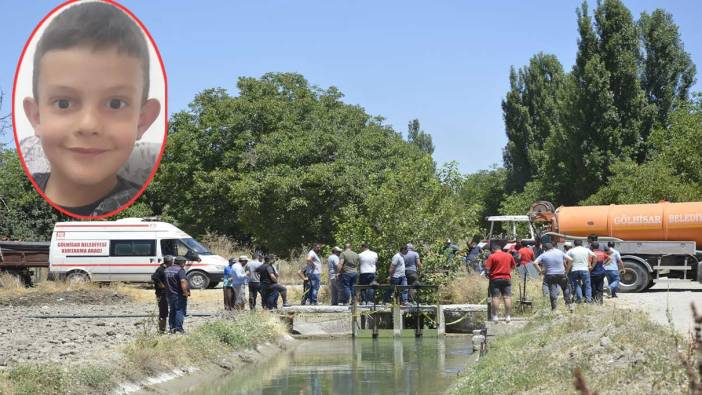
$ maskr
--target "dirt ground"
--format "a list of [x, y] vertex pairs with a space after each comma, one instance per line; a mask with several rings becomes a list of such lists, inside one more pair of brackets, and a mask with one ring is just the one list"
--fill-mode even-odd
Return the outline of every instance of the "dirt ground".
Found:
[[702, 314], [702, 284], [683, 280], [662, 278], [656, 282], [655, 286], [643, 293], [621, 293], [617, 299], [613, 299], [617, 306], [634, 308], [647, 312], [653, 321], [669, 326], [669, 315], [674, 329], [686, 336], [694, 327], [690, 304], [694, 302], [698, 310]]
[[[139, 333], [156, 331], [158, 323], [155, 296], [152, 289], [125, 286], [100, 288], [96, 286], [89, 286], [82, 289], [58, 290], [53, 287], [30, 291], [0, 292], [0, 338], [6, 339], [0, 343], [0, 368], [12, 366], [20, 362], [71, 362], [79, 360], [101, 360], [117, 357], [118, 345], [126, 343]], [[184, 325], [187, 330], [222, 315], [221, 289], [194, 291], [188, 306], [188, 314], [212, 314], [210, 317], [187, 317]], [[78, 316], [101, 316], [93, 318], [46, 318], [55, 315]], [[145, 317], [118, 317], [127, 315], [137, 315]]]

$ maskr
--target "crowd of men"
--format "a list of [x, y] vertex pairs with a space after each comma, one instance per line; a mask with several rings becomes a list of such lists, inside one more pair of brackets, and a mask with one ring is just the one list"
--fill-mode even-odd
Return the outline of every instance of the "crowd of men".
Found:
[[[511, 279], [515, 267], [533, 265], [543, 277], [542, 287], [544, 295], [550, 299], [551, 307], [555, 311], [560, 291], [566, 304], [572, 311], [572, 303], [603, 303], [605, 289], [604, 284], [605, 277], [608, 283], [607, 290], [612, 298], [616, 298], [620, 283], [620, 274], [623, 270], [623, 263], [620, 253], [614, 248], [615, 244], [611, 241], [601, 249], [598, 241], [592, 241], [588, 247], [583, 246], [583, 239], [564, 243], [563, 250], [559, 249], [555, 243], [544, 243], [541, 249], [518, 241], [514, 246], [505, 250], [500, 243], [492, 243], [491, 253], [479, 268], [489, 279], [489, 294], [491, 298], [492, 321], [500, 320], [497, 313], [501, 297], [505, 307], [505, 321], [509, 323], [512, 308], [511, 293]], [[472, 265], [476, 255], [468, 263]], [[469, 256], [473, 253], [472, 248]]]
[[[602, 248], [596, 240], [585, 247], [582, 240], [565, 243], [562, 250], [552, 243], [545, 243], [541, 246], [531, 246], [519, 241], [507, 249], [501, 243], [493, 242], [489, 256], [482, 258], [480, 246], [474, 240], [468, 247], [465, 259], [469, 267], [480, 271], [489, 278], [489, 293], [491, 300], [492, 321], [499, 321], [497, 313], [501, 297], [505, 307], [505, 321], [510, 323], [512, 306], [512, 275], [516, 267], [533, 265], [543, 277], [543, 294], [550, 299], [551, 309], [556, 309], [559, 295], [562, 291], [565, 304], [572, 309], [572, 303], [603, 303], [604, 279], [608, 280], [608, 293], [616, 299], [623, 263], [620, 255], [611, 242]], [[225, 310], [246, 310], [248, 292], [248, 309], [255, 310], [259, 295], [263, 309], [277, 309], [281, 298], [283, 307], [289, 306], [286, 287], [280, 284], [280, 275], [275, 265], [275, 256], [256, 253], [252, 261], [246, 255], [230, 259], [223, 272], [223, 297]], [[378, 255], [364, 242], [359, 253], [355, 252], [351, 244], [346, 244], [344, 249], [335, 246], [326, 260], [331, 305], [346, 305], [351, 304], [355, 286], [377, 285]], [[159, 330], [165, 333], [167, 325], [169, 333], [182, 333], [190, 291], [184, 267], [187, 258], [166, 256], [163, 263], [152, 276], [155, 285], [159, 314]], [[401, 246], [390, 262], [386, 283], [405, 286], [418, 284], [423, 262], [411, 243]], [[303, 294], [301, 304], [317, 305], [323, 268], [320, 244], [315, 244], [306, 255], [305, 264], [296, 274], [303, 280]], [[361, 305], [390, 302], [395, 289], [388, 287], [383, 295], [376, 295], [375, 287], [363, 287], [359, 293]], [[397, 297], [403, 306], [414, 298], [413, 292], [404, 287]], [[447, 249], [455, 254], [459, 248], [447, 240]]]
[[[246, 309], [248, 295], [248, 309], [255, 310], [260, 296], [260, 304], [263, 309], [277, 309], [281, 298], [283, 307], [288, 307], [287, 288], [280, 283], [280, 275], [275, 265], [276, 256], [256, 253], [251, 261], [246, 255], [230, 259], [223, 273], [223, 291], [224, 309], [230, 311]], [[354, 251], [351, 244], [346, 244], [344, 249], [335, 246], [326, 260], [331, 305], [351, 305], [355, 285], [377, 285], [378, 254], [370, 249], [370, 245], [363, 243], [359, 254]], [[185, 269], [186, 258], [182, 257], [165, 256], [163, 262], [151, 277], [155, 286], [157, 303], [159, 310], [159, 330], [164, 333], [184, 333], [183, 325], [190, 291]], [[422, 267], [420, 256], [411, 244], [401, 246], [391, 260], [387, 282], [394, 285], [413, 285], [419, 281], [419, 273]], [[317, 305], [323, 268], [322, 261], [319, 255], [322, 246], [316, 243], [307, 254], [304, 266], [296, 273], [303, 281], [303, 293], [301, 304]], [[378, 295], [381, 299], [376, 299], [375, 289], [367, 288], [360, 292], [360, 304], [389, 303], [394, 290], [388, 289], [384, 295]], [[410, 296], [406, 289], [400, 293], [400, 302], [405, 306], [409, 301]]]

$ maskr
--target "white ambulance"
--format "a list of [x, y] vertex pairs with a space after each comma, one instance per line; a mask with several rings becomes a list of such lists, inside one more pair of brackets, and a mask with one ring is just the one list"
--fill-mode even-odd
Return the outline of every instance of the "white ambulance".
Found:
[[49, 257], [50, 271], [55, 278], [65, 278], [69, 280], [105, 282], [150, 282], [152, 274], [163, 260], [164, 255], [182, 256], [188, 259], [185, 269], [192, 288], [198, 289], [213, 288], [222, 280], [224, 267], [228, 264], [226, 259], [212, 253], [205, 247], [183, 231], [168, 223], [138, 218], [128, 218], [115, 221], [77, 222], [61, 222], [55, 224], [50, 246]]

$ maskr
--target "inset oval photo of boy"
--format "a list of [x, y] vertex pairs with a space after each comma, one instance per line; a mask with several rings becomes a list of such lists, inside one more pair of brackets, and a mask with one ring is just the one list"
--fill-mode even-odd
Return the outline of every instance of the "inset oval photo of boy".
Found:
[[19, 60], [13, 91], [13, 125], [17, 149], [27, 174], [37, 190], [51, 205], [65, 214], [80, 218], [102, 218], [114, 215], [134, 203], [151, 181], [161, 158], [166, 136], [166, 79], [165, 70], [156, 46], [148, 32], [137, 18], [118, 3], [98, 1], [77, 1], [59, 6], [41, 21], [30, 37]]

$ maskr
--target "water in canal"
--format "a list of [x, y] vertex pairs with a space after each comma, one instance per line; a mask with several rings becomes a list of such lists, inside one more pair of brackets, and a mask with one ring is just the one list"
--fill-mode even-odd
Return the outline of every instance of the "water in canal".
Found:
[[209, 383], [199, 388], [197, 394], [310, 394], [315, 395], [332, 394], [441, 394], [447, 389], [469, 360], [472, 350], [469, 336], [451, 337], [442, 338], [361, 339], [305, 340], [292, 351], [286, 352], [264, 363], [229, 375], [216, 382]]

